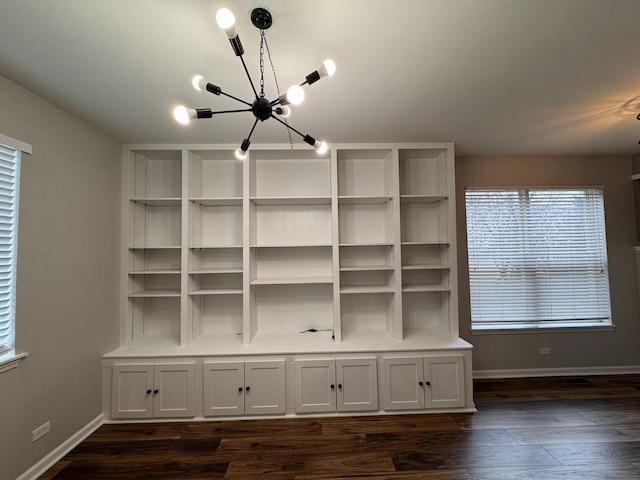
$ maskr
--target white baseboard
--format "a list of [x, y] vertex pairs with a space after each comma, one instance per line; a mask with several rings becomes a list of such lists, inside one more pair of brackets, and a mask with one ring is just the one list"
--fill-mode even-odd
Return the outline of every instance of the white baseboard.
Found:
[[485, 370], [473, 370], [473, 379], [523, 378], [526, 377], [543, 377], [566, 376], [614, 375], [629, 374], [640, 374], [640, 365], [636, 366], [620, 366], [598, 367], [578, 367], [556, 368], [526, 369]]
[[20, 476], [15, 480], [29, 480], [36, 479], [44, 473], [102, 425], [104, 424], [104, 415], [102, 413], [70, 437]]

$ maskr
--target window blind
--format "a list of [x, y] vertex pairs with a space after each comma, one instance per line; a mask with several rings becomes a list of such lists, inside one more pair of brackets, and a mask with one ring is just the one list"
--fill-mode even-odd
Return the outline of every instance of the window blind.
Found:
[[17, 240], [18, 189], [19, 183], [20, 151], [7, 146], [0, 144], [0, 354], [13, 350], [14, 344], [15, 296], [15, 287]]
[[611, 322], [603, 195], [602, 188], [573, 188], [569, 189], [470, 189], [466, 191], [466, 201], [471, 311], [473, 327], [555, 324], [567, 322], [589, 324]]

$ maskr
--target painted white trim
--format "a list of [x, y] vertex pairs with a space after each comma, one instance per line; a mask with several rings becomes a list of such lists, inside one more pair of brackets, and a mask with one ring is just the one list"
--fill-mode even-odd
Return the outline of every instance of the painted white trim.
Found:
[[101, 414], [83, 427], [57, 447], [17, 478], [16, 480], [35, 480], [44, 473], [90, 435], [101, 426], [105, 423], [103, 414]]
[[22, 359], [28, 356], [27, 352], [17, 354], [10, 354], [8, 353], [4, 355], [0, 355], [0, 373], [5, 372], [17, 367]]
[[21, 141], [2, 134], [0, 134], [0, 143], [8, 146], [14, 149], [22, 151], [23, 153], [30, 154], [32, 153], [32, 147], [31, 145]]
[[546, 368], [536, 369], [516, 369], [494, 370], [474, 370], [473, 375], [473, 379], [523, 378], [526, 377], [542, 377], [565, 376], [580, 376], [603, 375], [640, 374], [640, 365], [630, 366], [587, 367]]

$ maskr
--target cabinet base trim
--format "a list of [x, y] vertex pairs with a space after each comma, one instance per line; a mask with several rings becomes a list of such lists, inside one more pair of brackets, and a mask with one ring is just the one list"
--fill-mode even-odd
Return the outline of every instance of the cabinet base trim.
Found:
[[176, 418], [132, 419], [127, 419], [121, 420], [115, 419], [105, 419], [104, 424], [108, 424], [153, 423], [219, 422], [238, 421], [267, 420], [313, 418], [365, 417], [395, 416], [402, 415], [423, 415], [446, 414], [471, 413], [478, 413], [474, 403], [474, 406], [468, 407], [420, 410], [388, 411], [352, 412], [328, 413], [305, 413], [278, 415], [260, 415], [238, 416], [212, 417]]

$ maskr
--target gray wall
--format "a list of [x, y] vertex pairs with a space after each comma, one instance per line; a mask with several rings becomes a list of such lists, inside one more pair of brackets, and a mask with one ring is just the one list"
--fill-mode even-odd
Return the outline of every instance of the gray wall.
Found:
[[[514, 369], [530, 369], [629, 366], [640, 366], [640, 313], [634, 251], [636, 236], [631, 157], [568, 157], [458, 158], [456, 165], [456, 184], [460, 310], [460, 335], [474, 345], [473, 362], [475, 371]], [[604, 187], [612, 314], [615, 330], [605, 332], [560, 332], [517, 334], [472, 334], [470, 326], [470, 310], [464, 198], [465, 187], [493, 186], [566, 186], [571, 185], [600, 185]], [[543, 356], [539, 354], [541, 346], [550, 346], [553, 354]]]
[[[545, 158], [458, 158], [457, 163], [457, 208], [459, 240], [460, 298], [460, 330], [463, 337], [474, 344], [474, 370], [557, 368], [640, 365], [640, 313], [633, 246], [636, 244], [630, 157]], [[0, 470], [0, 480], [14, 479], [99, 415], [102, 410], [101, 355], [118, 346], [118, 295], [120, 172], [121, 144], [0, 75], [0, 132], [33, 145], [34, 154], [23, 156], [20, 209], [17, 322], [17, 352], [27, 351], [30, 355], [15, 369], [0, 375], [0, 451], [9, 459]], [[613, 318], [617, 328], [610, 332], [471, 335], [464, 207], [464, 186], [589, 185], [604, 185]], [[31, 443], [31, 431], [49, 419], [53, 430], [36, 443]], [[551, 346], [552, 356], [539, 356], [539, 346]]]
[[[121, 144], [0, 75], [0, 132], [32, 145], [33, 155], [23, 155], [22, 165], [19, 222], [16, 351], [30, 353], [16, 369], [0, 374], [0, 447], [3, 457], [0, 479], [14, 479], [102, 413], [101, 355], [118, 344], [118, 295], [120, 176]], [[52, 431], [34, 444], [31, 440], [31, 431], [49, 419]]]

